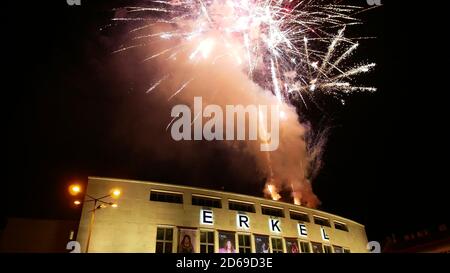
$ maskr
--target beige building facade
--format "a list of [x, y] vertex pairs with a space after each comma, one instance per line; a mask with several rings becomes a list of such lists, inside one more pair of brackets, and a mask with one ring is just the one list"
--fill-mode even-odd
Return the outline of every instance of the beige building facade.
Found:
[[121, 189], [121, 196], [116, 200], [110, 198], [107, 202], [117, 202], [117, 207], [106, 206], [95, 211], [95, 217], [92, 222], [93, 202], [84, 202], [78, 231], [77, 240], [81, 245], [82, 252], [86, 251], [89, 233], [91, 233], [88, 252], [147, 252], [151, 253], [160, 252], [168, 253], [183, 252], [215, 252], [254, 253], [269, 252], [300, 253], [305, 252], [336, 253], [352, 253], [367, 252], [367, 239], [364, 226], [351, 220], [332, 214], [292, 204], [251, 196], [199, 188], [141, 181], [94, 177], [89, 177], [86, 193], [91, 196], [98, 197], [108, 195], [112, 189]]

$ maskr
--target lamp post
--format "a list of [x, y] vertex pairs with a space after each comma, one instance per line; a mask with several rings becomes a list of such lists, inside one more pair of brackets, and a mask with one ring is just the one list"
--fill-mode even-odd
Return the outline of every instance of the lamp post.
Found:
[[[110, 194], [99, 197], [94, 197], [88, 194], [86, 196], [85, 202], [93, 202], [94, 207], [91, 211], [91, 217], [88, 228], [88, 234], [85, 253], [88, 253], [89, 251], [90, 242], [93, 228], [95, 219], [95, 214], [97, 210], [109, 207], [113, 207], [114, 208], [118, 207], [117, 203], [107, 201], [104, 199], [111, 198], [117, 199], [121, 195], [121, 191], [118, 189], [111, 189]], [[81, 191], [81, 186], [77, 185], [71, 185], [69, 188], [69, 192], [73, 195], [78, 195]], [[75, 199], [74, 204], [78, 206], [81, 204], [81, 201]]]

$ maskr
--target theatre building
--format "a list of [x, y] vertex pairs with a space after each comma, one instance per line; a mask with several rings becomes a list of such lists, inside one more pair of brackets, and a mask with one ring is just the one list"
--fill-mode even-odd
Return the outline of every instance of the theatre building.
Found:
[[95, 198], [106, 196], [111, 189], [121, 189], [121, 195], [117, 201], [118, 207], [108, 206], [109, 198], [105, 199], [104, 207], [99, 202], [97, 208], [93, 217], [93, 202], [84, 202], [77, 237], [82, 252], [128, 252], [173, 253], [177, 252], [228, 253], [332, 253], [367, 252], [367, 239], [364, 226], [351, 220], [332, 214], [292, 204], [245, 195], [191, 187], [149, 182], [107, 178], [89, 177], [86, 194]]

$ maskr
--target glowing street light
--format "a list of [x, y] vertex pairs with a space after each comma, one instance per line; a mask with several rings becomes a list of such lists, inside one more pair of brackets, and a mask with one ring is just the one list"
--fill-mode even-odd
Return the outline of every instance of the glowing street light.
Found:
[[76, 195], [80, 193], [81, 193], [82, 189], [81, 191], [81, 186], [77, 184], [73, 184], [69, 186], [69, 193], [72, 195]]
[[112, 194], [111, 194], [113, 198], [117, 198], [119, 197], [121, 193], [120, 189], [113, 189], [112, 192]]
[[[103, 209], [108, 207], [117, 208], [118, 204], [115, 202], [110, 202], [105, 199], [109, 198], [118, 199], [121, 194], [121, 190], [117, 188], [114, 188], [110, 190], [108, 195], [103, 196], [99, 197], [94, 197], [86, 193], [85, 195], [86, 197], [84, 203], [93, 202], [93, 209], [89, 212], [91, 212], [91, 217], [88, 229], [88, 234], [86, 246], [86, 254], [89, 250], [90, 241], [94, 224], [95, 216], [95, 212], [100, 209]], [[73, 184], [69, 186], [69, 191], [71, 195], [75, 196], [82, 192], [82, 187], [77, 184]], [[81, 205], [81, 200], [75, 200], [73, 203], [77, 206]]]

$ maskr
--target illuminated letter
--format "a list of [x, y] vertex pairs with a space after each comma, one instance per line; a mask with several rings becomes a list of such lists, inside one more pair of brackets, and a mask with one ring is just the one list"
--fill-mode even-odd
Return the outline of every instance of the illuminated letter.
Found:
[[213, 211], [211, 210], [203, 210], [203, 208], [200, 212], [200, 223], [203, 224], [208, 225], [212, 225], [214, 224], [213, 217]]
[[248, 216], [244, 214], [237, 214], [237, 227], [239, 228], [248, 229], [250, 228], [249, 223], [250, 220]]
[[307, 235], [307, 229], [305, 224], [300, 224], [299, 222], [298, 226], [298, 230], [299, 236], [303, 237], [307, 237], [308, 233]]
[[281, 232], [281, 229], [279, 225], [279, 220], [277, 219], [269, 219], [269, 223], [270, 229], [272, 232], [277, 232], [277, 233]]
[[321, 231], [322, 239], [325, 241], [329, 241], [329, 237], [326, 232], [324, 228], [322, 227], [321, 226]]

